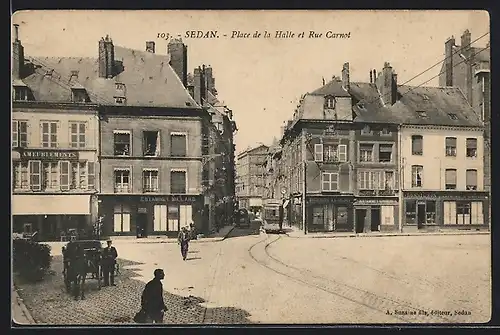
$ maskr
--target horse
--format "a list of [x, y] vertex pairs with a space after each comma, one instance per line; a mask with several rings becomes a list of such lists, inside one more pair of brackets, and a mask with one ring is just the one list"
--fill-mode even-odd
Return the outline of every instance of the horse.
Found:
[[74, 254], [70, 255], [68, 263], [67, 272], [67, 276], [66, 287], [68, 292], [71, 291], [76, 301], [79, 297], [81, 300], [85, 299], [85, 282], [89, 266], [84, 251], [81, 247], [77, 245]]

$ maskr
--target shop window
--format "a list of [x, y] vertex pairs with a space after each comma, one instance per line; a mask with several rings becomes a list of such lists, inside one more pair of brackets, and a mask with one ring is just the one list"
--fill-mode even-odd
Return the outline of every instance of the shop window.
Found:
[[157, 169], [145, 169], [143, 172], [143, 191], [146, 192], [156, 192], [159, 190], [158, 171]]
[[434, 201], [426, 201], [426, 208], [425, 206], [426, 214], [426, 219], [425, 223], [431, 225], [436, 224], [436, 202]]
[[412, 225], [413, 224], [417, 224], [416, 218], [417, 210], [416, 200], [406, 200], [405, 203], [405, 220], [406, 224]]
[[454, 137], [446, 137], [445, 140], [445, 144], [446, 156], [451, 157], [456, 157], [457, 149], [457, 139]]
[[30, 161], [29, 164], [30, 182], [30, 186], [32, 190], [37, 191], [41, 190], [41, 162], [39, 161]]
[[185, 227], [189, 229], [189, 224], [193, 223], [192, 218], [192, 206], [190, 205], [180, 205], [179, 208], [179, 223], [180, 227]]
[[114, 131], [114, 155], [117, 156], [130, 156], [131, 154], [131, 133], [130, 131], [126, 131], [116, 130], [118, 131]]
[[423, 166], [417, 165], [413, 165], [412, 168], [412, 187], [423, 187]]
[[466, 189], [469, 190], [477, 190], [477, 170], [473, 169], [467, 169], [466, 172]]
[[338, 190], [339, 174], [337, 173], [333, 173], [323, 172], [322, 175], [322, 191], [336, 191]]
[[448, 190], [455, 190], [457, 185], [457, 170], [455, 169], [446, 169], [445, 172], [445, 189]]
[[374, 144], [361, 143], [359, 148], [360, 158], [360, 162], [373, 162], [373, 150]]
[[12, 147], [19, 147], [23, 148], [28, 146], [28, 122], [26, 121], [19, 121], [15, 120], [13, 121], [12, 122]]
[[70, 163], [67, 161], [60, 161], [59, 164], [60, 174], [59, 172], [60, 186], [61, 190], [66, 191], [70, 189]]
[[172, 170], [171, 173], [171, 181], [170, 179], [171, 187], [171, 193], [176, 194], [185, 194], [186, 192], [186, 171], [182, 170]]
[[167, 210], [168, 227], [168, 231], [178, 231], [180, 230], [179, 217], [179, 206], [177, 205], [168, 205]]
[[57, 133], [58, 123], [56, 122], [49, 122], [43, 121], [42, 123], [41, 121], [42, 145], [43, 148], [56, 148], [57, 146]]
[[483, 203], [480, 201], [458, 201], [456, 202], [446, 202], [444, 207], [445, 211], [445, 224], [472, 225], [484, 225], [483, 207]]
[[167, 231], [167, 205], [154, 205], [154, 214], [153, 227], [154, 231]]
[[391, 144], [380, 144], [379, 147], [379, 162], [389, 163], [392, 162], [393, 145]]
[[170, 137], [171, 141], [171, 145], [170, 152], [171, 156], [180, 157], [186, 157], [187, 153], [187, 138], [186, 134], [180, 133], [171, 133]]
[[458, 224], [462, 225], [471, 223], [471, 202], [467, 202], [457, 201], [456, 203], [457, 223]]
[[413, 135], [412, 138], [412, 155], [423, 155], [423, 136], [419, 135]]
[[70, 122], [70, 144], [72, 148], [85, 148], [86, 144], [86, 123], [84, 122]]
[[457, 224], [457, 211], [456, 202], [450, 201], [444, 201], [443, 204], [443, 210], [444, 210], [443, 214], [444, 224], [446, 225]]
[[119, 204], [114, 207], [113, 227], [113, 231], [121, 233], [122, 232], [130, 232], [130, 219], [131, 215], [130, 213], [130, 209], [128, 206]]
[[114, 173], [115, 183], [115, 193], [126, 193], [130, 192], [130, 170], [128, 169], [115, 169]]
[[14, 168], [14, 189], [29, 189], [29, 182], [28, 163], [26, 162], [15, 161], [13, 162]]
[[475, 138], [467, 138], [466, 141], [466, 157], [472, 158], [476, 158], [477, 156], [477, 139]]
[[144, 131], [143, 134], [143, 150], [144, 156], [159, 156], [160, 154], [160, 135], [159, 131]]

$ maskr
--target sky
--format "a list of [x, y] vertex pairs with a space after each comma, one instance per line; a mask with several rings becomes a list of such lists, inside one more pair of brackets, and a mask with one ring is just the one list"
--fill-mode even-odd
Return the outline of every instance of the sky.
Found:
[[[328, 82], [334, 76], [340, 76], [343, 63], [350, 62], [350, 80], [369, 82], [370, 69], [382, 70], [384, 62], [389, 62], [398, 74], [398, 83], [418, 86], [439, 74], [441, 64], [429, 69], [444, 58], [444, 41], [453, 35], [460, 45], [460, 37], [465, 29], [470, 29], [473, 41], [489, 31], [489, 14], [484, 11], [425, 11], [421, 10], [401, 11], [201, 11], [67, 11], [19, 11], [12, 16], [12, 23], [19, 24], [19, 37], [28, 56], [97, 57], [99, 39], [109, 34], [115, 45], [143, 50], [147, 41], [156, 41], [156, 53], [166, 54], [168, 41], [161, 35], [181, 36], [188, 49], [188, 71], [204, 64], [212, 66], [219, 97], [232, 111], [238, 128], [235, 138], [237, 152], [262, 144], [270, 145], [274, 137], [279, 138], [282, 124], [291, 117], [301, 95], [321, 87], [323, 78]], [[204, 32], [216, 30], [218, 38], [187, 38], [185, 32], [199, 30]], [[485, 47], [489, 40], [489, 34], [472, 44], [476, 47]], [[327, 32], [348, 34], [349, 38], [326, 38]], [[276, 38], [275, 31], [292, 32], [294, 36], [286, 38]], [[250, 34], [250, 37], [230, 38], [237, 31]], [[423, 86], [437, 86], [439, 81], [435, 77]], [[264, 30], [272, 34], [270, 38], [263, 38]], [[261, 33], [261, 37], [251, 38], [256, 31]], [[310, 31], [314, 31], [317, 37], [309, 37]]]

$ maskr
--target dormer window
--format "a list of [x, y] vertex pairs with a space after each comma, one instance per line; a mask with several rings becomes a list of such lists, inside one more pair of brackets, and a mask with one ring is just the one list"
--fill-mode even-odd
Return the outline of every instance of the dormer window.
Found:
[[450, 118], [450, 119], [454, 120], [458, 120], [458, 118], [457, 114], [453, 113], [448, 113], [448, 115]]
[[72, 101], [78, 103], [84, 103], [89, 101], [87, 93], [85, 89], [77, 89], [73, 88], [72, 91]]
[[14, 89], [14, 100], [17, 101], [27, 101], [28, 99], [28, 89], [27, 87], [15, 86]]
[[326, 96], [325, 99], [325, 108], [332, 109], [336, 108], [335, 107], [335, 97], [331, 96]]
[[124, 91], [125, 89], [125, 85], [122, 83], [115, 83], [115, 86], [116, 90], [120, 91]]
[[115, 97], [115, 103], [118, 104], [124, 105], [126, 102], [126, 98], [122, 97]]

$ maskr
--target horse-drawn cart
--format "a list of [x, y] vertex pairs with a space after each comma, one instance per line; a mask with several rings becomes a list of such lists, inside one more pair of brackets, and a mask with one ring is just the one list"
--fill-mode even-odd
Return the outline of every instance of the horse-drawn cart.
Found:
[[90, 273], [92, 279], [96, 279], [98, 282], [98, 288], [101, 289], [101, 275], [102, 271], [101, 266], [101, 259], [102, 245], [100, 240], [77, 240], [68, 242], [62, 249], [63, 257], [63, 274], [65, 286], [68, 293], [72, 293], [77, 300], [79, 296], [84, 300], [84, 295], [85, 281]]

